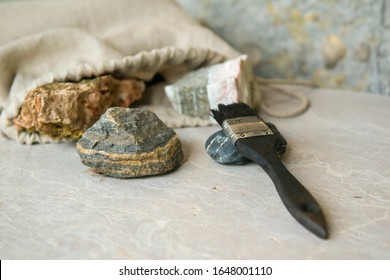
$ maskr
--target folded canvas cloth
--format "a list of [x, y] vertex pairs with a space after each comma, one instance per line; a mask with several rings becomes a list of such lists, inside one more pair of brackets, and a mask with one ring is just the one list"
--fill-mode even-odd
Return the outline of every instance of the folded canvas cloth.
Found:
[[[189, 70], [221, 62], [239, 56], [238, 52], [209, 30], [201, 26], [183, 12], [174, 1], [166, 0], [155, 1], [151, 0], [80, 0], [74, 1], [61, 0], [57, 1], [0, 2], [0, 25], [2, 29], [0, 36], [0, 126], [1, 133], [22, 143], [43, 143], [54, 141], [46, 136], [17, 130], [12, 120], [18, 115], [28, 91], [40, 85], [54, 82], [73, 81], [109, 74], [125, 78], [133, 77], [146, 80], [151, 79], [155, 73], [159, 72], [169, 81], [173, 81]], [[208, 124], [208, 121], [183, 116], [179, 118], [171, 111], [158, 108], [168, 124], [175, 126]]]

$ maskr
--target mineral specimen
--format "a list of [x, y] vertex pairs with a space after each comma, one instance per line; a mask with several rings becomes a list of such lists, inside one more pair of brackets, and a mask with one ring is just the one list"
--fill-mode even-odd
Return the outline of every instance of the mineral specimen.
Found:
[[29, 92], [26, 97], [20, 113], [13, 121], [19, 129], [48, 135], [53, 138], [57, 139], [66, 138], [79, 139], [86, 129], [93, 125], [106, 110], [110, 107], [116, 106], [127, 107], [132, 103], [141, 98], [145, 87], [143, 82], [133, 79], [119, 80], [109, 75], [74, 83], [67, 82], [48, 84], [38, 87]]
[[173, 84], [165, 87], [166, 94], [173, 108], [178, 112], [185, 115], [207, 119], [210, 117], [209, 110], [216, 108], [218, 103], [230, 103], [240, 101], [251, 103], [251, 82], [253, 78], [251, 68], [246, 55], [222, 63], [214, 65], [191, 72]]
[[[210, 156], [214, 160], [221, 164], [233, 164], [240, 165], [245, 164], [250, 162], [250, 160], [242, 156], [231, 143], [230, 139], [226, 136], [222, 130], [220, 130], [213, 134], [206, 140], [205, 147], [206, 151]], [[277, 151], [280, 157], [286, 152], [287, 142], [278, 130], [275, 125], [271, 123], [267, 123], [268, 126], [277, 137], [278, 138], [277, 145]]]
[[172, 129], [167, 127], [154, 113], [148, 110], [136, 109], [114, 107], [108, 109], [93, 126], [89, 128], [78, 142], [76, 146], [82, 163], [92, 168], [95, 172], [114, 177], [125, 178], [162, 174], [172, 170], [180, 163], [183, 158], [180, 140]]
[[224, 164], [237, 164], [235, 165], [245, 164], [251, 161], [237, 152], [236, 148], [232, 144], [229, 138], [226, 136], [222, 130], [220, 130], [210, 136], [207, 140], [205, 144], [205, 148], [210, 157], [219, 163]]

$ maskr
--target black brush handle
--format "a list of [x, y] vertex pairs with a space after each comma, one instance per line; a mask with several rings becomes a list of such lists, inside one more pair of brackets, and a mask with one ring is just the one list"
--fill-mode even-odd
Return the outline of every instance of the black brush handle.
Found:
[[319, 205], [312, 195], [307, 190], [289, 171], [281, 161], [278, 156], [276, 151], [277, 147], [275, 146], [277, 142], [274, 135], [262, 136], [238, 139], [235, 144], [236, 149], [244, 156], [259, 164], [271, 178], [284, 204], [294, 218], [309, 230], [318, 236], [325, 239], [328, 237], [324, 215]]

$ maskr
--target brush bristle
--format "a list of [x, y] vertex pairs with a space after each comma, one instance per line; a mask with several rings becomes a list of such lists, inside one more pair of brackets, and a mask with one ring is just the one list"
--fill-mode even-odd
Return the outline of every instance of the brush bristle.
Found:
[[244, 103], [235, 103], [226, 105], [222, 104], [218, 104], [218, 110], [211, 110], [212, 115], [215, 120], [222, 126], [222, 124], [224, 120], [234, 118], [248, 116], [258, 116], [257, 112], [252, 108], [248, 105]]

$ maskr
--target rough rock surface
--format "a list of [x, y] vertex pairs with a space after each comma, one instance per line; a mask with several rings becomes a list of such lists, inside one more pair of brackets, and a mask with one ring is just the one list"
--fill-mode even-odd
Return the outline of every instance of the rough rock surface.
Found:
[[[231, 142], [229, 138], [224, 134], [223, 130], [220, 130], [210, 136], [206, 141], [205, 145], [205, 149], [209, 156], [216, 161], [221, 164], [235, 164], [240, 165], [249, 163], [252, 160], [250, 160], [238, 153], [238, 152]], [[266, 123], [272, 131], [278, 138], [277, 147], [277, 151], [280, 157], [285, 153], [287, 146], [287, 142], [278, 130], [274, 124], [270, 123]]]
[[81, 81], [77, 83], [66, 82], [49, 84], [37, 87], [28, 93], [19, 115], [14, 121], [18, 128], [32, 132], [37, 132], [48, 135], [55, 139], [68, 138], [78, 140], [88, 127], [93, 125], [106, 110], [110, 107], [116, 106], [127, 107], [132, 103], [141, 98], [145, 87], [144, 83], [133, 79], [119, 80], [109, 75]]
[[225, 62], [202, 68], [198, 70], [190, 72], [174, 83], [165, 87], [166, 94], [173, 108], [179, 113], [193, 117], [199, 117], [205, 119], [210, 119], [210, 108], [215, 109], [219, 103], [227, 104], [240, 101], [247, 103], [251, 105], [252, 100], [251, 95], [251, 83], [253, 79], [252, 70], [246, 55], [241, 56]]
[[180, 140], [172, 129], [167, 127], [154, 113], [148, 110], [136, 109], [114, 107], [108, 109], [94, 125], [86, 131], [77, 144], [77, 149], [81, 159], [82, 163], [90, 167], [96, 172], [109, 176], [124, 178], [137, 177], [162, 174], [172, 170], [180, 163], [183, 158]]

